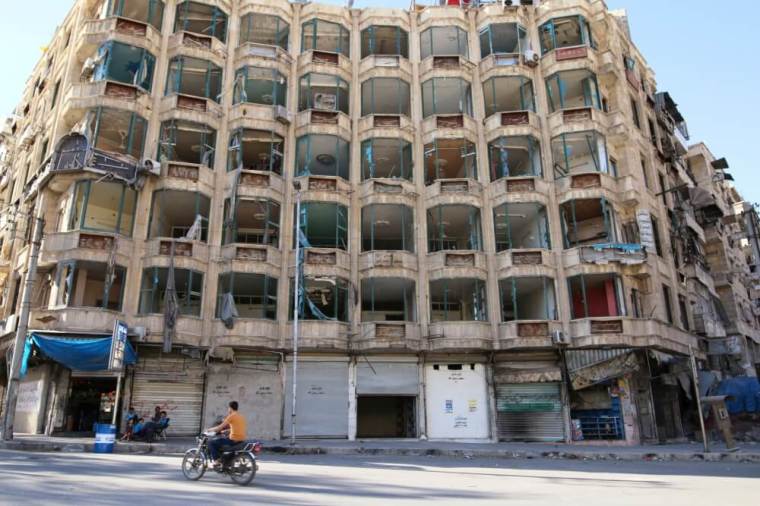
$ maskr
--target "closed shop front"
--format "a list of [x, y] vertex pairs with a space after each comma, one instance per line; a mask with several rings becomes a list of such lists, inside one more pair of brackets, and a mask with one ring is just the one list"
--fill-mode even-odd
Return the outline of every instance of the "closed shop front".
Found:
[[194, 357], [176, 352], [162, 354], [159, 349], [141, 347], [138, 351], [138, 361], [134, 368], [130, 403], [140, 416], [147, 418], [153, 416], [154, 408], [158, 406], [167, 411], [170, 421], [168, 433], [174, 436], [181, 435], [197, 435], [201, 429], [201, 419], [203, 400], [205, 368], [200, 357]]
[[[311, 357], [299, 357], [297, 372], [297, 379], [296, 436], [303, 438], [313, 437], [324, 438], [348, 438], [348, 415], [349, 393], [348, 385], [349, 371], [348, 358], [318, 359]], [[292, 362], [288, 362], [286, 368], [285, 414], [284, 433], [287, 437], [291, 435], [292, 391]]]
[[417, 407], [419, 388], [419, 372], [416, 357], [412, 361], [382, 362], [376, 361], [370, 357], [367, 361], [361, 358], [356, 367], [357, 423], [357, 438], [412, 438], [417, 437]]
[[489, 412], [485, 364], [480, 363], [462, 362], [433, 362], [425, 365], [427, 436], [431, 439], [480, 439], [489, 437]]

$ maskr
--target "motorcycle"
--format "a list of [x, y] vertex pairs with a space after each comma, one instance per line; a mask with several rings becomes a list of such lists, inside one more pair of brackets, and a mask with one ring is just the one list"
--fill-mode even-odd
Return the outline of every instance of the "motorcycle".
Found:
[[[262, 446], [260, 442], [242, 442], [223, 451], [221, 457], [221, 465], [217, 465], [212, 468], [215, 472], [228, 475], [233, 482], [242, 486], [248, 485], [253, 480], [258, 469], [256, 455], [261, 452]], [[209, 446], [209, 440], [217, 434], [213, 432], [205, 432], [197, 437], [198, 447], [189, 449], [185, 452], [182, 463], [182, 471], [187, 480], [196, 481], [202, 478], [206, 472], [211, 461]]]

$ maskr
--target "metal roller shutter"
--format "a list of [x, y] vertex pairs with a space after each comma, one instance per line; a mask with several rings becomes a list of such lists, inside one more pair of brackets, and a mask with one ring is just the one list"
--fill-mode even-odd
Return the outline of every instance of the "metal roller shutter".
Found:
[[509, 441], [564, 441], [564, 427], [560, 383], [526, 383], [524, 384], [496, 384], [497, 428], [499, 439]]
[[201, 428], [201, 416], [203, 401], [204, 377], [204, 369], [202, 361], [177, 354], [150, 354], [141, 351], [138, 362], [135, 368], [132, 389], [131, 404], [141, 416], [152, 417], [155, 406], [167, 407], [168, 415], [171, 419], [169, 433], [173, 435], [197, 435]]
[[[321, 362], [298, 361], [297, 409], [296, 432], [297, 437], [325, 437], [344, 438], [348, 437], [348, 362]], [[291, 432], [290, 424], [292, 409], [292, 363], [288, 363], [286, 371], [285, 414], [284, 433], [289, 436]]]
[[370, 364], [360, 362], [357, 366], [357, 384], [356, 391], [357, 395], [409, 395], [416, 396], [419, 391], [419, 378], [418, 365], [414, 363], [395, 363], [373, 362]]

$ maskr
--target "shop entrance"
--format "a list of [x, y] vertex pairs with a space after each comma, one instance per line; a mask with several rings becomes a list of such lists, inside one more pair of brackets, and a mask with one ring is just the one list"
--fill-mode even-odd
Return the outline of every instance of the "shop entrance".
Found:
[[359, 396], [357, 400], [357, 437], [362, 438], [416, 438], [416, 398], [412, 396], [381, 396]]
[[93, 378], [71, 377], [69, 398], [66, 411], [66, 417], [63, 430], [68, 433], [83, 433], [93, 432], [93, 424], [98, 423], [111, 423], [113, 418], [113, 412], [117, 383], [116, 378]]

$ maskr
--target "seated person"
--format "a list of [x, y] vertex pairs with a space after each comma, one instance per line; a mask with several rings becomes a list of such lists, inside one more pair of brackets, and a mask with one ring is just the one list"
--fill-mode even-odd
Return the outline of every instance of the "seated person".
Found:
[[159, 429], [162, 430], [166, 429], [169, 425], [170, 420], [167, 415], [167, 411], [162, 411], [161, 410], [160, 417], [157, 424]]
[[139, 418], [137, 422], [134, 425], [132, 431], [132, 435], [138, 437], [142, 436], [145, 431], [145, 423], [144, 418]]

